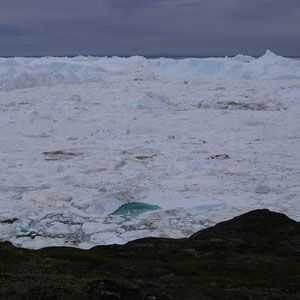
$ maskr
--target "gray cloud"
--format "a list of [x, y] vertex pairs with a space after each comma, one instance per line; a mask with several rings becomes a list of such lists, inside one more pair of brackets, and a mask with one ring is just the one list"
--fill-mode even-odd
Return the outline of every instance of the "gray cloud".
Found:
[[17, 26], [5, 24], [0, 24], [0, 37], [10, 37], [23, 35], [25, 30], [21, 27], [23, 26]]
[[1, 39], [0, 48], [0, 55], [56, 55], [99, 54], [124, 55], [139, 54], [143, 55], [152, 54], [176, 55], [235, 54], [242, 52], [248, 54], [261, 54], [268, 48], [282, 55], [300, 55], [300, 0], [160, 0], [54, 0], [50, 1], [30, 0], [0, 0], [0, 35]]
[[283, 17], [292, 15], [296, 14], [300, 12], [300, 4], [299, 0], [254, 0], [250, 1], [242, 0], [237, 0], [231, 11], [229, 11], [229, 16], [233, 16], [239, 18], [249, 18], [253, 19], [260, 18], [270, 18]]
[[204, 1], [190, 0], [104, 0], [108, 3], [115, 8], [127, 11], [134, 10], [138, 8], [143, 7], [154, 5], [159, 5], [180, 6], [192, 6], [202, 4], [200, 3]]

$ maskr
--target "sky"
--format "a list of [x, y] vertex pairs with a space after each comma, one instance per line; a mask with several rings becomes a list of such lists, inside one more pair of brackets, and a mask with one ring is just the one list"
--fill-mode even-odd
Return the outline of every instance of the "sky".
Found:
[[235, 55], [239, 53], [251, 55], [262, 55], [268, 48], [279, 55], [292, 56], [300, 56], [300, 0], [0, 0], [0, 56], [61, 55]]

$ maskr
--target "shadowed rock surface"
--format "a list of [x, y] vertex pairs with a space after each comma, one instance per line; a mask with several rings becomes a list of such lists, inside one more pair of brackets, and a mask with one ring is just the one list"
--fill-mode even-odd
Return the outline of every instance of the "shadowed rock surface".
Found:
[[127, 300], [216, 299], [300, 299], [300, 224], [284, 215], [266, 210], [256, 210], [197, 233], [186, 239], [147, 238], [131, 242], [125, 245], [98, 246], [89, 250], [83, 250], [72, 248], [47, 248], [35, 251], [17, 248], [8, 242], [0, 242], [0, 299], [103, 299], [107, 300], [122, 299]]

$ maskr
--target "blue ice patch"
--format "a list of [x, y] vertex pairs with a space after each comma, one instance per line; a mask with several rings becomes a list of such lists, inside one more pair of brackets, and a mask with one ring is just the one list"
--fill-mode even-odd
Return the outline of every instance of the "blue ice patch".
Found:
[[269, 192], [269, 188], [265, 186], [260, 186], [256, 187], [254, 191], [256, 192], [254, 193], [263, 194], [268, 194]]
[[146, 212], [158, 210], [161, 210], [162, 208], [156, 205], [151, 205], [146, 203], [138, 202], [133, 202], [131, 203], [122, 205], [122, 206], [112, 213], [111, 214], [111, 215], [128, 216], [132, 218], [134, 218]]

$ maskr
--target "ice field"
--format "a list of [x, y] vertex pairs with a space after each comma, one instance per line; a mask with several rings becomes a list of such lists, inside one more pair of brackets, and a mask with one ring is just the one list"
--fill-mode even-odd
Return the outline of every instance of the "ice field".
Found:
[[123, 244], [131, 240], [144, 237], [186, 237], [199, 230], [256, 208], [266, 208], [283, 213], [300, 222], [300, 61], [280, 57], [268, 51], [260, 59], [241, 55], [231, 58], [192, 59], [146, 59], [142, 57], [120, 58], [79, 57], [71, 58], [0, 58], [0, 237], [22, 247], [33, 248], [62, 245], [87, 248], [102, 244]]

